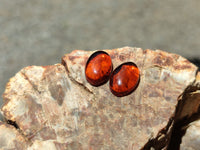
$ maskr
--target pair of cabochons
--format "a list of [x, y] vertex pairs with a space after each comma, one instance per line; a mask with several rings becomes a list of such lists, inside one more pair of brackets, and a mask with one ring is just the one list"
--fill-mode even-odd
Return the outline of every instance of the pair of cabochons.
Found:
[[116, 68], [115, 68], [113, 72], [113, 67], [111, 58], [108, 53], [107, 53], [103, 51], [97, 51], [94, 53], [88, 58], [85, 69], [85, 75], [88, 82], [92, 85], [97, 87], [105, 83], [109, 80], [109, 84], [111, 92], [116, 96], [120, 97], [128, 95], [134, 91], [137, 87], [139, 83], [140, 77], [139, 69], [138, 68], [135, 63], [131, 62], [126, 62], [120, 65]]

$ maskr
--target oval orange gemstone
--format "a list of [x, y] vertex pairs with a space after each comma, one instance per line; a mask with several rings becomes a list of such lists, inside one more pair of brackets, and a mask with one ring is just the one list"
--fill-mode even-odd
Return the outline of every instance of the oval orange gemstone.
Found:
[[89, 57], [89, 58], [86, 64], [85, 71], [85, 75], [87, 80], [91, 85], [95, 86], [99, 86], [107, 82], [108, 81], [113, 68], [112, 66], [112, 62], [110, 56], [106, 52], [102, 51], [98, 51], [94, 53]]
[[140, 75], [138, 67], [134, 63], [130, 62], [126, 62], [117, 67], [112, 73], [110, 77], [110, 89], [111, 91], [114, 95], [119, 97], [128, 95], [129, 94], [134, 91], [137, 87], [138, 83], [139, 83]]

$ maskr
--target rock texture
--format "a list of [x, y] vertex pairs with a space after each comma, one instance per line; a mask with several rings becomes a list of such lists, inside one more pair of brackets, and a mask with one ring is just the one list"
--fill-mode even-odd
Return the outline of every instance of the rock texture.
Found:
[[6, 123], [0, 122], [0, 148], [3, 149], [7, 149], [5, 150], [10, 149], [23, 149], [27, 148], [28, 143], [27, 142], [23, 135], [13, 126]]
[[182, 150], [198, 150], [200, 147], [200, 120], [198, 121], [197, 121], [191, 124], [189, 128], [188, 128], [186, 133], [182, 140], [181, 149]]
[[[198, 95], [190, 96], [193, 93], [197, 92], [200, 80], [196, 77], [197, 71], [197, 67], [192, 64], [183, 57], [158, 50], [155, 51], [136, 48], [126, 47], [112, 50], [104, 50], [111, 56], [114, 68], [126, 61], [132, 61], [137, 64], [140, 70], [140, 82], [138, 87], [132, 94], [120, 98], [115, 96], [110, 92], [108, 83], [99, 87], [93, 87], [86, 81], [84, 72], [87, 59], [94, 51], [88, 51], [76, 50], [62, 58], [62, 64], [57, 64], [50, 66], [30, 66], [23, 69], [10, 79], [3, 96], [4, 102], [1, 111], [8, 123], [1, 123], [0, 129], [1, 139], [6, 139], [7, 142], [0, 141], [0, 148], [9, 148], [10, 144], [17, 149], [63, 149], [97, 150], [101, 149], [108, 150], [117, 149], [121, 150], [150, 149], [166, 149], [175, 142], [174, 136], [177, 130], [177, 126], [180, 125], [182, 130], [180, 132], [185, 131], [185, 128], [191, 121], [196, 120], [199, 113], [199, 102]], [[5, 138], [6, 134], [2, 134], [4, 129], [8, 130], [8, 134], [14, 134], [13, 138]], [[191, 120], [187, 122], [181, 123], [185, 120]], [[180, 146], [180, 142], [176, 145]], [[17, 145], [22, 145], [18, 148]]]

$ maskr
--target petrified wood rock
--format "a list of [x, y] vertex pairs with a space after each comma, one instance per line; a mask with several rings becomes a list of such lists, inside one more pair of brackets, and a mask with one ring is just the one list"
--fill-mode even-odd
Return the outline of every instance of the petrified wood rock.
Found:
[[[0, 147], [5, 148], [9, 148], [9, 143], [13, 143], [12, 147], [19, 149], [84, 149], [96, 150], [101, 149], [109, 150], [116, 149], [122, 150], [151, 149], [167, 149], [179, 146], [182, 135], [174, 138], [178, 133], [184, 132], [188, 124], [193, 121], [198, 119], [199, 113], [199, 97], [194, 93], [198, 93], [200, 79], [196, 78], [197, 68], [183, 57], [158, 50], [154, 51], [137, 48], [124, 47], [119, 49], [109, 50], [104, 50], [112, 57], [113, 67], [115, 68], [122, 63], [128, 61], [132, 61], [137, 64], [140, 70], [140, 82], [138, 88], [130, 95], [123, 97], [116, 97], [110, 92], [108, 83], [98, 87], [93, 87], [86, 81], [84, 72], [86, 61], [93, 51], [86, 51], [78, 50], [66, 55], [62, 58], [62, 64], [57, 64], [50, 66], [30, 66], [23, 69], [10, 79], [3, 96], [4, 102], [1, 111], [3, 115], [10, 125], [1, 122], [0, 127], [1, 138], [0, 143]], [[13, 134], [15, 138], [6, 138], [7, 135], [3, 133], [6, 128], [9, 135]], [[180, 140], [177, 143], [176, 139]]]

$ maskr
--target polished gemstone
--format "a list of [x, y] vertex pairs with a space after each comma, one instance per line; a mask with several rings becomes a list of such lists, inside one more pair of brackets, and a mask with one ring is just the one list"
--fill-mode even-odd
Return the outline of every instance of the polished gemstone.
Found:
[[110, 77], [110, 89], [112, 93], [116, 96], [120, 97], [128, 95], [136, 89], [138, 85], [140, 77], [140, 75], [138, 67], [132, 62], [126, 62], [117, 67], [112, 73]]
[[112, 62], [110, 57], [109, 54], [103, 51], [98, 51], [94, 53], [89, 57], [89, 58], [86, 64], [85, 71], [85, 75], [87, 80], [91, 85], [95, 86], [99, 86], [107, 82], [108, 81], [113, 68], [112, 66]]

